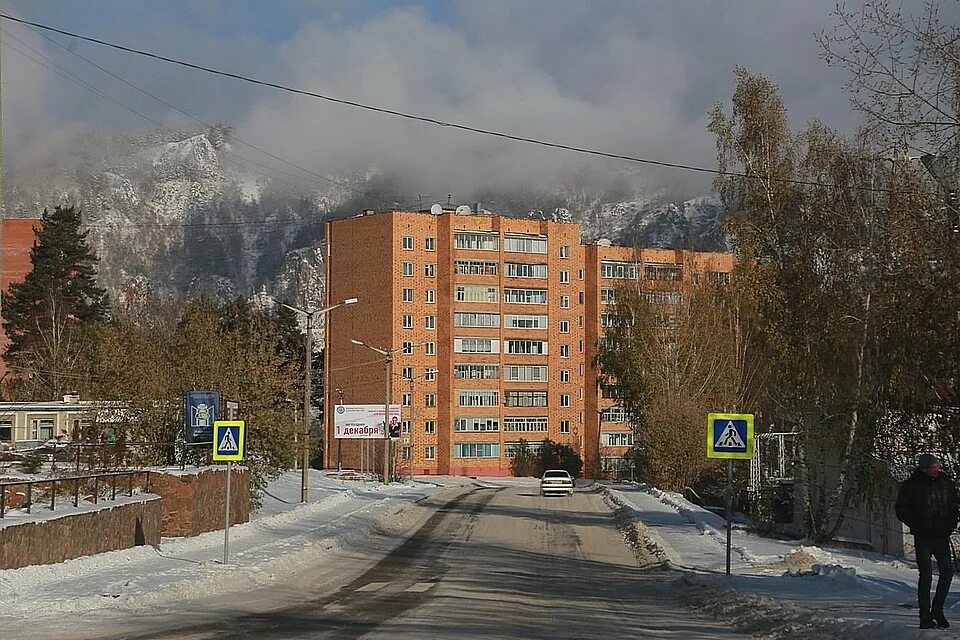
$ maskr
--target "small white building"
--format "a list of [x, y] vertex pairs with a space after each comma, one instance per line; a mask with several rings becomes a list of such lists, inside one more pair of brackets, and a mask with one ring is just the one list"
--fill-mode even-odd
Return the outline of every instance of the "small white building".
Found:
[[75, 439], [83, 427], [91, 423], [106, 405], [112, 407], [118, 403], [91, 401], [81, 401], [77, 395], [65, 395], [62, 400], [37, 402], [0, 402], [0, 448], [27, 449], [36, 447], [50, 440], [69, 441]]

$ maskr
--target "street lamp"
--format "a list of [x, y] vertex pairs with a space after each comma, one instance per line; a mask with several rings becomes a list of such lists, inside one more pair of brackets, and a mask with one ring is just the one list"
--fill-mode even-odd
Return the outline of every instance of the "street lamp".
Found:
[[385, 357], [386, 381], [386, 393], [384, 407], [384, 435], [385, 437], [384, 444], [383, 477], [385, 485], [389, 482], [390, 464], [389, 466], [390, 443], [389, 423], [390, 411], [390, 403], [392, 391], [391, 386], [392, 368], [393, 354], [395, 350], [386, 350], [372, 346], [356, 339], [351, 338], [350, 343], [367, 348]]
[[[350, 339], [350, 343], [367, 348], [375, 352], [384, 357], [385, 361], [386, 375], [386, 394], [384, 408], [384, 427], [385, 431], [384, 456], [384, 483], [389, 482], [390, 474], [390, 455], [391, 443], [389, 429], [390, 402], [392, 395], [392, 371], [393, 355], [404, 347], [387, 350], [373, 346], [356, 339]], [[417, 347], [422, 346], [428, 342], [426, 341], [410, 345], [411, 349]], [[411, 439], [413, 425], [411, 420]], [[413, 402], [411, 393], [411, 403]]]
[[295, 312], [303, 314], [306, 318], [305, 357], [304, 376], [304, 406], [303, 411], [304, 429], [302, 447], [301, 502], [306, 503], [308, 496], [308, 485], [310, 422], [311, 413], [310, 409], [312, 396], [312, 377], [313, 321], [314, 316], [321, 316], [339, 307], [353, 305], [359, 302], [358, 298], [354, 297], [346, 299], [339, 303], [319, 309], [311, 310], [304, 310], [279, 301], [277, 303]]

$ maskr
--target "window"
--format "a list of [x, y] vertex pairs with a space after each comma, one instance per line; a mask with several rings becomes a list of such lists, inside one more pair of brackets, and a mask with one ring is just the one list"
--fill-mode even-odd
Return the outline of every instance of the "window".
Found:
[[454, 327], [477, 327], [498, 328], [500, 325], [500, 315], [496, 313], [458, 312], [454, 312]]
[[404, 329], [413, 329], [413, 316], [409, 314], [405, 314], [403, 317], [402, 325]]
[[708, 275], [709, 282], [713, 284], [724, 285], [729, 285], [731, 281], [731, 274], [728, 272], [724, 272], [710, 271]]
[[560, 432], [563, 433], [570, 433], [570, 421], [568, 420], [561, 420], [560, 423]]
[[505, 263], [505, 273], [507, 277], [524, 278], [547, 278], [547, 264], [510, 263]]
[[454, 458], [499, 458], [499, 443], [454, 443]]
[[645, 291], [644, 296], [647, 302], [651, 304], [664, 305], [678, 305], [682, 303], [682, 293], [678, 291]]
[[54, 418], [30, 419], [30, 439], [44, 441], [54, 438]]
[[506, 354], [533, 355], [546, 355], [548, 351], [548, 346], [546, 341], [534, 340], [520, 340], [512, 339], [506, 341]]
[[424, 239], [425, 251], [435, 251], [435, 237], [428, 237]]
[[[509, 458], [512, 458], [516, 456], [517, 450], [520, 446], [521, 442], [504, 442], [504, 455]], [[530, 451], [538, 455], [542, 450], [544, 442], [530, 441], [524, 441]]]
[[499, 353], [499, 340], [488, 338], [454, 338], [454, 353]]
[[505, 365], [505, 380], [516, 382], [546, 382], [548, 378], [548, 370], [546, 366], [538, 365]]
[[409, 434], [411, 430], [411, 421], [409, 420], [403, 420], [401, 423], [401, 432], [407, 434]]
[[456, 273], [462, 275], [489, 275], [494, 276], [498, 275], [498, 263], [494, 261], [464, 260], [455, 260]]
[[454, 245], [456, 249], [479, 250], [489, 250], [494, 251], [498, 250], [498, 236], [495, 234], [460, 232], [454, 233]]
[[540, 236], [531, 236], [507, 235], [504, 241], [504, 252], [517, 252], [547, 254], [547, 238]]
[[426, 342], [424, 344], [425, 354], [431, 356], [435, 355], [435, 342]]
[[570, 356], [569, 357], [570, 350], [569, 345], [561, 345], [560, 348], [560, 357], [563, 358], [569, 358]]
[[615, 406], [602, 410], [600, 418], [601, 422], [631, 422], [632, 418], [629, 412], [623, 407]]
[[607, 399], [621, 399], [623, 396], [621, 389], [616, 385], [609, 384], [605, 385], [601, 385], [601, 397]]
[[492, 380], [499, 379], [499, 365], [491, 364], [454, 364], [454, 377], [457, 379], [479, 379]]
[[9, 420], [2, 420], [0, 423], [0, 442], [13, 443], [13, 421]]
[[458, 405], [464, 407], [492, 407], [499, 406], [499, 391], [495, 390], [457, 390], [458, 400]]
[[585, 341], [581, 340], [579, 342], [579, 352], [581, 355], [584, 351], [584, 342]]
[[561, 383], [570, 383], [570, 371], [566, 369], [562, 369], [564, 370], [560, 370], [560, 379]]
[[568, 245], [562, 245], [560, 248], [559, 253], [559, 257], [562, 258], [569, 258], [570, 254], [570, 250]]
[[425, 292], [425, 302], [429, 304], [435, 304], [435, 290], [431, 289], [427, 289]]
[[424, 430], [426, 434], [434, 434], [436, 431], [436, 420], [426, 420], [424, 424]]
[[632, 446], [633, 442], [633, 432], [605, 432], [601, 435], [603, 436], [603, 446]]
[[504, 288], [504, 302], [508, 303], [531, 304], [547, 304], [547, 291], [540, 289], [512, 289]]
[[410, 460], [412, 456], [411, 446], [405, 445], [402, 449], [402, 453], [404, 461], [405, 460]]
[[402, 344], [401, 351], [403, 355], [411, 355], [413, 352], [413, 341], [403, 341]]
[[601, 288], [600, 295], [601, 303], [606, 304], [612, 304], [616, 302], [616, 290], [613, 288]]
[[437, 377], [438, 369], [429, 367], [425, 369], [424, 378], [425, 381], [436, 381]]
[[584, 316], [580, 315], [578, 318], [578, 326], [581, 328], [583, 328], [584, 324]]
[[560, 333], [570, 333], [570, 325], [568, 320], [560, 320], [559, 323], [559, 329]]
[[505, 406], [512, 407], [546, 407], [548, 400], [546, 391], [505, 391]]
[[402, 393], [402, 406], [408, 407], [412, 405], [412, 394], [408, 393]]
[[548, 329], [547, 319], [547, 315], [521, 315], [509, 314], [505, 316], [505, 327], [519, 329]]
[[583, 270], [582, 268], [578, 270], [578, 279], [581, 281], [585, 280], [584, 279], [584, 268]]
[[644, 264], [644, 278], [650, 280], [673, 281], [680, 281], [682, 278], [682, 265], [670, 264]]
[[413, 277], [414, 266], [412, 262], [403, 262], [403, 276], [408, 277]]
[[435, 446], [425, 446], [425, 460], [435, 460]]
[[561, 295], [560, 298], [560, 302], [559, 304], [560, 308], [570, 308], [570, 301], [569, 296], [565, 295]]
[[638, 275], [639, 271], [637, 263], [632, 262], [612, 261], [601, 261], [601, 278], [630, 279], [638, 279]]
[[569, 283], [570, 281], [569, 271], [567, 270], [561, 270], [560, 273], [560, 282], [563, 283]]
[[425, 328], [429, 330], [435, 330], [436, 326], [436, 316], [425, 316]]
[[404, 236], [402, 240], [402, 246], [403, 250], [413, 250], [414, 246], [414, 238], [410, 236]]
[[532, 432], [547, 431], [548, 427], [548, 419], [545, 417], [504, 417], [504, 431], [521, 432]]
[[429, 278], [435, 277], [436, 266], [435, 263], [426, 263], [424, 266], [424, 273], [425, 277], [431, 277]]
[[435, 394], [431, 393], [427, 393], [424, 397], [424, 403], [425, 407], [431, 408], [436, 406], [436, 398]]
[[560, 406], [563, 407], [570, 407], [570, 395], [568, 394], [560, 394]]
[[462, 432], [492, 432], [499, 431], [499, 419], [495, 417], [457, 417], [455, 420], [455, 431]]
[[411, 288], [404, 288], [402, 292], [402, 299], [405, 303], [414, 301], [414, 290]]
[[578, 295], [579, 304], [583, 306], [585, 298], [583, 291], [580, 291]]
[[404, 366], [402, 369], [402, 373], [401, 377], [405, 380], [412, 380], [414, 376], [414, 372], [413, 367], [408, 366]]
[[455, 288], [455, 300], [459, 302], [490, 302], [494, 303], [498, 301], [498, 288], [481, 285], [457, 285]]

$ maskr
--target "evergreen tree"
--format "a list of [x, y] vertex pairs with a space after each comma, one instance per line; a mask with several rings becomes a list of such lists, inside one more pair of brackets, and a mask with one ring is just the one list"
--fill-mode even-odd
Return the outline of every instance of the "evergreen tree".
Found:
[[31, 254], [32, 269], [23, 282], [12, 285], [9, 294], [3, 293], [3, 328], [10, 342], [4, 357], [7, 363], [17, 371], [29, 374], [29, 393], [56, 397], [65, 391], [66, 382], [78, 369], [82, 347], [83, 330], [93, 323], [105, 318], [109, 308], [106, 292], [96, 283], [96, 266], [98, 259], [87, 243], [87, 232], [81, 230], [81, 212], [74, 207], [58, 207], [51, 212], [45, 209]]

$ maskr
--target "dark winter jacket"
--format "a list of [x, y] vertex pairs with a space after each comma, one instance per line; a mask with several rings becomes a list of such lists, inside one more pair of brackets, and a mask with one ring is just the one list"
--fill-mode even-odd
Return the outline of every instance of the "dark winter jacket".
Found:
[[909, 527], [914, 535], [923, 535], [933, 537], [946, 537], [952, 533], [960, 521], [960, 502], [953, 480], [942, 472], [935, 480], [918, 469], [912, 476], [901, 484], [896, 502], [896, 517]]

